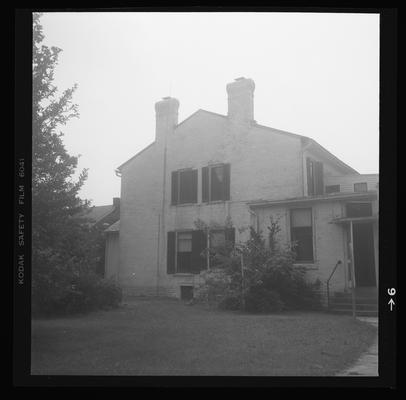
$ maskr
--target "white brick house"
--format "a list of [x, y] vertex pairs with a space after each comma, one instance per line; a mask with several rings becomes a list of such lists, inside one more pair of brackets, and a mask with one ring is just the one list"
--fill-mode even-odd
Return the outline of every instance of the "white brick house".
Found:
[[156, 103], [156, 137], [154, 142], [119, 167], [117, 171], [121, 178], [121, 195], [118, 278], [126, 293], [187, 296], [199, 279], [199, 271], [208, 267], [207, 263], [199, 254], [209, 241], [195, 226], [197, 219], [224, 227], [228, 219], [232, 221], [234, 230], [213, 232], [212, 240], [221, 240], [228, 233], [236, 242], [248, 239], [249, 231], [239, 229], [252, 226], [265, 232], [270, 215], [279, 217], [281, 225], [280, 241], [288, 241], [294, 239], [298, 241], [298, 264], [305, 265], [310, 279], [326, 281], [338, 260], [343, 261], [330, 283], [334, 291], [344, 290], [352, 284], [351, 276], [355, 274], [355, 285], [376, 287], [378, 282], [378, 189], [378, 175], [361, 175], [310, 138], [259, 125], [254, 119], [253, 97], [255, 86], [251, 79], [240, 78], [227, 85], [228, 101], [228, 115], [222, 115], [200, 109], [183, 121], [178, 123], [178, 100], [168, 97]]

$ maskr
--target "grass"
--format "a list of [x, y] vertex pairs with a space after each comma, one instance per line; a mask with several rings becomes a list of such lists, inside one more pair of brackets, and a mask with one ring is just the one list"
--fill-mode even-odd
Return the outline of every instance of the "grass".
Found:
[[113, 311], [98, 311], [88, 315], [53, 319], [36, 319], [32, 321], [32, 357], [31, 366], [32, 374], [63, 375], [181, 375], [310, 376], [331, 376], [351, 365], [372, 343], [377, 334], [375, 328], [351, 317], [319, 313], [292, 313], [268, 315], [255, 315], [209, 310], [199, 306], [191, 306], [176, 300], [160, 299], [136, 299]]

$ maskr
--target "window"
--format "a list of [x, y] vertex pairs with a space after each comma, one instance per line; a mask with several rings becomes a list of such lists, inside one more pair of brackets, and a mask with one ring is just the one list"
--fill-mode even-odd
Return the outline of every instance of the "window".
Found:
[[207, 247], [207, 243], [206, 236], [203, 230], [196, 230], [192, 231], [175, 232], [173, 231], [167, 233], [167, 274], [182, 273], [197, 273], [206, 268], [206, 263], [205, 259], [202, 255], [203, 250]]
[[197, 170], [188, 169], [186, 170], [172, 171], [172, 178], [171, 187], [172, 191], [171, 196], [172, 204], [174, 205], [178, 204], [193, 203], [197, 203]]
[[226, 229], [211, 230], [209, 236], [209, 241], [210, 257], [209, 262], [210, 268], [214, 268], [219, 265], [219, 259], [215, 257], [216, 254], [225, 256], [229, 254], [230, 250], [229, 244], [234, 244], [235, 240], [235, 228], [228, 228]]
[[177, 272], [189, 272], [190, 270], [191, 259], [192, 247], [192, 232], [186, 232], [182, 233], [177, 233]]
[[[167, 233], [167, 274], [183, 273], [198, 274], [203, 270], [207, 269], [207, 254], [205, 251], [207, 248], [207, 234], [202, 230], [194, 230], [192, 231], [171, 231]], [[219, 249], [223, 250], [228, 243], [234, 243], [235, 239], [235, 228], [227, 228], [213, 231], [210, 232], [209, 241], [209, 247], [214, 250]]]
[[351, 202], [346, 204], [346, 216], [350, 218], [353, 217], [351, 218], [363, 217], [372, 216], [372, 203]]
[[313, 160], [310, 158], [306, 158], [307, 176], [308, 194], [309, 196], [316, 195], [322, 195], [324, 191], [323, 174], [323, 163]]
[[230, 164], [221, 164], [223, 165], [210, 166], [202, 168], [202, 201], [205, 202], [226, 200], [230, 199]]
[[327, 185], [329, 186], [325, 186], [325, 193], [327, 194], [336, 193], [340, 192], [340, 185]]
[[354, 183], [354, 192], [366, 192], [367, 190], [367, 183], [365, 182], [361, 182], [363, 183]]
[[313, 241], [312, 218], [312, 213], [311, 209], [291, 209], [291, 239], [296, 245], [295, 249], [296, 253], [296, 262], [313, 262]]
[[181, 300], [189, 301], [193, 299], [193, 286], [182, 286], [184, 285], [180, 286], [181, 298]]

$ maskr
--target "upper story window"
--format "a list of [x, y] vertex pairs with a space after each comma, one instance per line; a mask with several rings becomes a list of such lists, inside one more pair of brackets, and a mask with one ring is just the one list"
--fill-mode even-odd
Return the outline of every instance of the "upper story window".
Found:
[[296, 262], [313, 262], [313, 239], [312, 216], [312, 212], [311, 208], [306, 208], [304, 209], [292, 209], [290, 214], [291, 226], [291, 240], [296, 243], [295, 249], [296, 253]]
[[354, 192], [366, 192], [368, 190], [366, 182], [363, 182], [359, 183], [354, 183]]
[[308, 194], [309, 196], [316, 195], [322, 195], [324, 192], [323, 168], [323, 163], [314, 160], [308, 157], [306, 160], [307, 178]]
[[220, 165], [216, 165], [204, 167], [202, 169], [202, 201], [205, 202], [225, 200], [230, 200], [230, 164], [222, 164]]
[[186, 170], [180, 170], [172, 172], [171, 192], [171, 201], [173, 205], [179, 204], [192, 203], [197, 203], [197, 170], [188, 169]]
[[325, 186], [325, 193], [328, 194], [335, 193], [339, 193], [340, 191], [340, 185], [329, 185]]

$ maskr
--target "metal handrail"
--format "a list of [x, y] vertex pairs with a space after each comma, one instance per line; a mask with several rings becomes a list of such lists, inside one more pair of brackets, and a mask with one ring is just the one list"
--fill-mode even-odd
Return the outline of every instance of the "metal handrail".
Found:
[[326, 282], [327, 296], [327, 304], [328, 310], [330, 307], [330, 300], [329, 287], [329, 283], [336, 270], [338, 266], [342, 264], [342, 261], [340, 260], [338, 260], [329, 277]]

